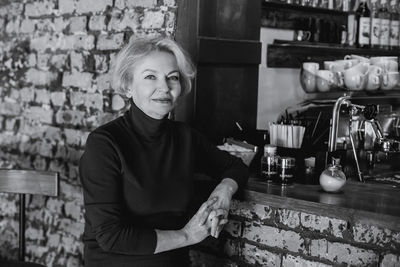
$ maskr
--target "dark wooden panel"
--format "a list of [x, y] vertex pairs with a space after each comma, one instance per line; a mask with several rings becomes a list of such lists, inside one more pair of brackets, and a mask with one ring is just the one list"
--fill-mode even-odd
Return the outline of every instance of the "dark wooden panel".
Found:
[[379, 49], [360, 49], [347, 47], [322, 45], [317, 45], [294, 42], [289, 42], [285, 41], [285, 43], [279, 43], [269, 44], [267, 47], [267, 66], [277, 68], [300, 68], [302, 63], [308, 61], [323, 63], [323, 61], [341, 59], [346, 55], [355, 54], [365, 56], [383, 56], [400, 55], [399, 51], [397, 52]]
[[261, 2], [257, 0], [253, 1], [243, 0], [200, 0], [199, 36], [215, 37], [222, 38], [238, 39], [259, 40], [260, 28]]
[[361, 183], [352, 181], [348, 181], [341, 193], [327, 193], [321, 190], [320, 185], [311, 185], [297, 184], [283, 187], [279, 185], [269, 184], [251, 178], [247, 186], [246, 200], [273, 206], [302, 211], [320, 215], [339, 218], [350, 221], [367, 222], [370, 224], [385, 227], [394, 230], [400, 230], [400, 188], [387, 185]]
[[236, 121], [245, 129], [256, 129], [257, 105], [257, 100], [258, 66], [252, 66], [242, 67], [200, 65], [198, 69], [198, 75], [196, 97], [196, 113], [195, 117], [196, 127], [210, 138], [214, 143], [220, 143], [224, 137], [229, 137], [234, 135], [237, 130]]
[[54, 196], [58, 195], [59, 182], [59, 178], [58, 173], [54, 172], [50, 172], [30, 170], [18, 170], [0, 169], [0, 192], [14, 193], [35, 194]]
[[218, 39], [214, 38], [200, 37], [199, 42], [198, 62], [201, 63], [233, 64], [260, 64], [261, 60], [261, 42], [259, 41], [238, 40]]

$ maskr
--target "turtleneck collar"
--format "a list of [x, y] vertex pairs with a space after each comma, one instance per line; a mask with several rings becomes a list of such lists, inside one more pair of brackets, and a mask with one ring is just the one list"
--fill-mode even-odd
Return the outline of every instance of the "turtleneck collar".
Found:
[[165, 133], [167, 123], [168, 119], [168, 116], [166, 116], [162, 119], [155, 119], [151, 117], [146, 114], [131, 100], [131, 105], [130, 110], [126, 112], [126, 116], [131, 125], [135, 132], [136, 132], [147, 140], [150, 141], [155, 141]]

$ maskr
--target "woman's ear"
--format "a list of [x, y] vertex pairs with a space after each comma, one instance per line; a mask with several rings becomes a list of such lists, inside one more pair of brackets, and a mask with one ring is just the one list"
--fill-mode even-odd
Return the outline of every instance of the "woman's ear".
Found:
[[129, 88], [127, 88], [125, 95], [126, 97], [130, 99], [131, 97], [132, 99], [133, 93], [133, 89]]

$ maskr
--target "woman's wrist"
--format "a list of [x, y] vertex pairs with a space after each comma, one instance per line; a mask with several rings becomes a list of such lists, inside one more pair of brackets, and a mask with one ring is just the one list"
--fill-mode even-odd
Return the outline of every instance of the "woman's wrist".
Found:
[[228, 193], [228, 194], [231, 198], [236, 192], [238, 188], [236, 181], [230, 178], [224, 178], [217, 187], [219, 187], [221, 188]]

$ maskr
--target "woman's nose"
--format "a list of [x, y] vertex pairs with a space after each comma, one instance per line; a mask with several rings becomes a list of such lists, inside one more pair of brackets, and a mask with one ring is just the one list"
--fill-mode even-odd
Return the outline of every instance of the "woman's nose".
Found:
[[164, 91], [169, 91], [170, 89], [167, 79], [168, 78], [162, 78], [161, 80], [160, 78], [158, 85], [158, 89]]

